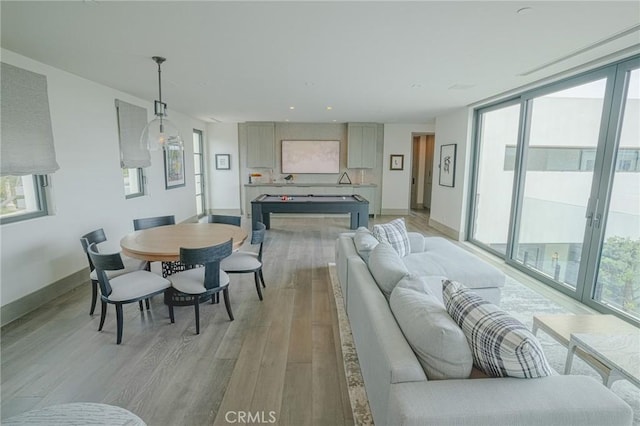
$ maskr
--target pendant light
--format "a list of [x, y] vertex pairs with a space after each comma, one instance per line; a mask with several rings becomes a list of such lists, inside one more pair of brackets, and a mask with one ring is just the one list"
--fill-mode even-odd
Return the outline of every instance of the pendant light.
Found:
[[154, 102], [155, 118], [146, 125], [142, 133], [140, 141], [142, 147], [152, 151], [156, 151], [160, 149], [167, 150], [184, 150], [184, 144], [176, 126], [167, 118], [167, 104], [162, 102], [161, 73], [161, 64], [167, 59], [163, 57], [155, 56], [152, 59], [158, 64], [158, 77], [159, 99]]

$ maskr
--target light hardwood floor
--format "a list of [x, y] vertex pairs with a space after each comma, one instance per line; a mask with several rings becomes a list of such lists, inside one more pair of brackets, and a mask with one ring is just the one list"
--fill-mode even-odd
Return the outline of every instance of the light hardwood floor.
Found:
[[[243, 415], [268, 423], [273, 420], [282, 425], [334, 425], [353, 424], [338, 341], [338, 333], [327, 265], [334, 260], [335, 240], [339, 233], [348, 231], [348, 216], [300, 216], [293, 217], [274, 216], [265, 244], [264, 273], [267, 286], [263, 303], [258, 300], [251, 274], [232, 275], [230, 292], [235, 321], [229, 321], [223, 305], [201, 305], [201, 335], [195, 335], [193, 307], [176, 307], [176, 324], [171, 324], [162, 297], [154, 297], [150, 311], [140, 312], [136, 304], [126, 305], [123, 344], [115, 345], [115, 314], [110, 308], [103, 332], [97, 332], [100, 315], [88, 316], [90, 285], [79, 287], [3, 328], [1, 343], [1, 379], [2, 419], [32, 409], [60, 403], [82, 401], [99, 402], [121, 406], [137, 414], [150, 425], [220, 425], [238, 422]], [[427, 216], [414, 213], [406, 218], [409, 229], [429, 234], [437, 233], [426, 226]], [[372, 222], [386, 222], [393, 217], [383, 216]]]

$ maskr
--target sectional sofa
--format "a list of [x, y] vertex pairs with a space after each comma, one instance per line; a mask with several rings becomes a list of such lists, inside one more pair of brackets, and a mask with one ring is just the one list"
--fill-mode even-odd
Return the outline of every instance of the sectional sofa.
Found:
[[[470, 378], [439, 380], [429, 379], [421, 362], [405, 337], [389, 305], [388, 282], [381, 286], [374, 277], [382, 281], [411, 280], [422, 282], [426, 291], [438, 292], [442, 282], [441, 277], [453, 278], [473, 288], [495, 302], [499, 302], [500, 288], [504, 283], [504, 275], [468, 252], [441, 238], [431, 239], [409, 232], [410, 252], [401, 261], [404, 265], [393, 265], [393, 261], [383, 260], [374, 252], [376, 243], [370, 239], [357, 237], [356, 233], [344, 233], [336, 240], [336, 267], [370, 406], [376, 425], [408, 426], [413, 425], [577, 425], [631, 425], [634, 415], [628, 405], [603, 385], [590, 377], [553, 375], [547, 377], [526, 379], [509, 377], [489, 378], [485, 375], [472, 373]], [[402, 276], [403, 266], [408, 272]]]

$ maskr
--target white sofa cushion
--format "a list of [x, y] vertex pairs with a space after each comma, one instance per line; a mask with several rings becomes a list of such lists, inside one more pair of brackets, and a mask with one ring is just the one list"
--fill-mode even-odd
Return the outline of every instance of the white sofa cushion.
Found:
[[371, 231], [367, 228], [363, 227], [359, 227], [356, 231], [354, 235], [354, 244], [358, 253], [362, 259], [366, 262], [368, 259], [370, 252], [377, 246], [379, 242], [373, 235]]
[[459, 283], [447, 280], [443, 284], [443, 296], [447, 311], [453, 319], [462, 329], [472, 350], [475, 365], [487, 374], [494, 377], [505, 377], [532, 378], [549, 376], [554, 374], [545, 357], [541, 345], [533, 334], [519, 321], [489, 302], [483, 299]]
[[390, 301], [390, 307], [402, 331], [426, 373], [429, 379], [465, 379], [469, 377], [473, 364], [472, 354], [463, 332], [450, 316], [442, 303], [436, 296], [425, 290], [424, 281], [417, 277], [405, 277], [397, 285], [391, 294]]
[[370, 253], [368, 261], [368, 266], [371, 273], [382, 292], [388, 299], [395, 286], [402, 278], [408, 274], [408, 271], [398, 254], [388, 243], [380, 242]]
[[385, 242], [391, 245], [397, 252], [399, 256], [403, 257], [410, 253], [411, 249], [409, 243], [409, 239], [405, 225], [404, 218], [399, 218], [384, 224], [378, 224], [373, 226], [373, 236], [381, 242]]

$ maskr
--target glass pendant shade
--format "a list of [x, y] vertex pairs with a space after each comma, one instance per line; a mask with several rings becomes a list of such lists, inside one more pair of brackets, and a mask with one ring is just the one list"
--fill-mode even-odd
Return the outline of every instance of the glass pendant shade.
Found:
[[184, 147], [183, 141], [175, 125], [164, 116], [157, 116], [145, 126], [141, 136], [141, 145], [151, 151], [157, 151], [161, 149], [168, 150], [183, 149]]

